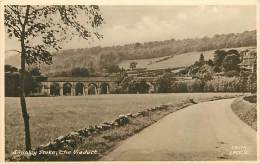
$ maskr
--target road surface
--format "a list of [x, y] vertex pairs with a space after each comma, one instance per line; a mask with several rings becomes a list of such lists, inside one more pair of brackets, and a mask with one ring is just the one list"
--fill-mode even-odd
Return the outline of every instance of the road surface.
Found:
[[120, 143], [115, 149], [103, 157], [101, 160], [128, 161], [175, 161], [198, 160], [208, 160], [212, 161], [219, 160], [256, 160], [256, 132], [250, 127], [240, 120], [233, 112], [231, 108], [231, 104], [234, 99], [221, 100], [201, 103], [187, 107], [174, 113], [170, 114], [137, 134]]

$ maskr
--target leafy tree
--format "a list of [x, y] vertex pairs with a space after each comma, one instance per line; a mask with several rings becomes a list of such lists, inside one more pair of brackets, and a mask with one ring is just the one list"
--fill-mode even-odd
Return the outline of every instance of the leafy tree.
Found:
[[202, 66], [205, 62], [204, 56], [202, 52], [200, 55], [199, 62]]
[[19, 95], [18, 89], [19, 85], [19, 73], [17, 72], [5, 72], [5, 96], [8, 96], [15, 97]]
[[145, 79], [143, 79], [138, 83], [137, 84], [137, 89], [139, 93], [148, 93], [150, 87], [147, 83]]
[[5, 72], [17, 72], [19, 70], [17, 68], [10, 65], [5, 65]]
[[132, 81], [128, 84], [128, 93], [135, 93], [133, 94], [140, 93], [148, 93], [149, 89], [149, 85], [147, 84], [145, 79], [141, 79], [143, 80], [137, 81], [134, 80]]
[[[5, 74], [5, 95], [8, 96], [19, 96], [19, 89], [20, 85], [19, 83], [19, 79], [21, 75], [22, 74], [17, 71], [11, 72], [7, 71]], [[24, 86], [24, 91], [26, 96], [27, 96], [32, 92], [36, 91], [36, 89], [40, 87], [40, 83], [32, 76], [39, 76], [42, 74], [39, 72], [38, 71], [36, 75], [36, 73], [32, 70], [38, 70], [34, 68], [33, 69], [29, 71], [25, 71]], [[11, 66], [12, 69], [16, 67]]]
[[97, 75], [96, 70], [92, 67], [90, 68], [89, 69], [89, 75], [92, 76], [96, 76]]
[[230, 54], [226, 56], [225, 57], [222, 64], [225, 72], [229, 71], [234, 70], [238, 71], [239, 69], [239, 65], [238, 65], [240, 62], [239, 56], [235, 54]]
[[[26, 150], [30, 150], [31, 146], [29, 124], [29, 116], [27, 112], [25, 97], [25, 65], [28, 64], [39, 63], [52, 64], [52, 56], [50, 52], [54, 50], [61, 50], [60, 44], [67, 39], [71, 39], [75, 36], [81, 37], [84, 39], [88, 39], [93, 36], [97, 37], [98, 39], [103, 38], [95, 29], [103, 23], [103, 19], [100, 13], [99, 7], [94, 5], [86, 6], [79, 5], [75, 6], [70, 5], [66, 6], [62, 5], [59, 6], [55, 5], [50, 6], [12, 5], [6, 5], [4, 13], [4, 23], [9, 37], [17, 39], [20, 43], [21, 67], [20, 96], [21, 106], [25, 129], [25, 142]], [[79, 15], [84, 17], [84, 20], [80, 19]]]
[[256, 72], [254, 72], [250, 74], [248, 78], [248, 85], [247, 83], [250, 92], [252, 93], [256, 93], [257, 91], [257, 76]]
[[217, 50], [213, 53], [216, 54], [214, 56], [214, 60], [213, 58], [214, 65], [219, 66], [221, 66], [224, 59], [226, 55], [226, 51], [222, 50]]
[[237, 50], [233, 49], [229, 50], [225, 53], [228, 55], [229, 54], [234, 54], [239, 56], [239, 52]]
[[212, 80], [213, 78], [213, 77], [212, 73], [211, 73], [207, 71], [208, 72], [203, 73], [202, 76], [201, 80], [206, 81]]
[[33, 76], [30, 71], [26, 71], [25, 73], [24, 84], [24, 91], [26, 96], [27, 96], [32, 92], [33, 92], [38, 88], [40, 87], [40, 83], [34, 78], [33, 77]]
[[172, 90], [171, 85], [172, 87], [172, 79], [170, 74], [168, 73], [165, 74], [157, 80], [158, 90], [159, 93], [170, 93]]
[[128, 93], [132, 94], [136, 94], [138, 92], [137, 89], [136, 85], [137, 87], [137, 82], [134, 80], [130, 82], [129, 81], [127, 89]]
[[111, 65], [107, 67], [107, 71], [110, 73], [117, 73], [121, 71], [120, 67], [117, 65]]
[[37, 67], [35, 67], [33, 68], [29, 71], [32, 76], [40, 76], [41, 74], [40, 69]]
[[221, 68], [219, 66], [215, 66], [213, 69], [213, 71], [217, 73], [221, 72]]
[[82, 68], [78, 67], [71, 70], [71, 75], [74, 77], [88, 77], [89, 75], [89, 70], [86, 68]]
[[248, 90], [248, 86], [249, 88], [248, 83], [248, 78], [249, 80], [248, 76], [248, 72], [244, 71], [240, 71], [239, 79], [238, 88], [239, 86], [239, 91], [242, 92], [247, 92]]
[[130, 67], [133, 71], [134, 67], [135, 69], [138, 63], [136, 62], [132, 62], [130, 63]]
[[214, 64], [212, 60], [210, 58], [207, 63], [209, 66], [214, 66]]

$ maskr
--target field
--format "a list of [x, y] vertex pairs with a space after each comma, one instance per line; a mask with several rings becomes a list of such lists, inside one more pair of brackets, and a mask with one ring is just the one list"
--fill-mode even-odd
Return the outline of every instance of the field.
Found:
[[[134, 61], [138, 63], [137, 66], [137, 68], [146, 68], [151, 70], [158, 69], [176, 68], [177, 67], [189, 66], [199, 59], [201, 53], [203, 53], [205, 60], [213, 59], [215, 50], [210, 50], [212, 51], [196, 52], [190, 52], [177, 55], [174, 56], [166, 60], [160, 61], [162, 59], [166, 57], [154, 58], [150, 59], [130, 60], [124, 60], [122, 61], [118, 64], [120, 68], [122, 67], [128, 70], [130, 63]], [[241, 47], [239, 48], [232, 48], [230, 49], [243, 50], [251, 47]], [[230, 48], [228, 49], [222, 49], [225, 50], [229, 50]]]
[[[181, 94], [151, 94], [129, 95], [102, 95], [79, 97], [33, 97], [27, 98], [27, 104], [30, 117], [31, 135], [33, 147], [50, 142], [51, 141], [61, 135], [65, 135], [74, 130], [76, 130], [103, 122], [115, 119], [118, 115], [127, 113], [140, 111], [146, 108], [169, 103], [175, 103], [183, 100], [189, 97], [191, 98], [204, 99], [215, 96], [226, 95], [231, 95], [227, 93], [187, 93]], [[19, 98], [5, 98], [5, 141], [6, 155], [9, 156], [11, 152], [17, 149], [23, 149], [24, 138], [23, 123], [20, 107]]]

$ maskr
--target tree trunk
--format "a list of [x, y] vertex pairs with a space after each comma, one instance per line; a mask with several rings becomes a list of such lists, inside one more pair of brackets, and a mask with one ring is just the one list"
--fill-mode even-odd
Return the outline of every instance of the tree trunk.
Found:
[[24, 122], [25, 140], [26, 151], [27, 150], [31, 150], [31, 143], [30, 132], [29, 119], [29, 115], [27, 111], [26, 103], [25, 98], [24, 84], [25, 74], [25, 56], [26, 54], [24, 40], [25, 39], [21, 38], [21, 70], [20, 87], [20, 101], [22, 112], [22, 114]]

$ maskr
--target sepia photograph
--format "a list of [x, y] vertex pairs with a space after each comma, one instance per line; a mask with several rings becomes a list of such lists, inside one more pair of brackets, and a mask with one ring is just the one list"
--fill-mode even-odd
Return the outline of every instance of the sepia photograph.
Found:
[[186, 5], [33, 5], [3, 5], [4, 47], [4, 144], [5, 161], [11, 162], [34, 161], [227, 161], [257, 161], [257, 17], [257, 5], [214, 5], [210, 4]]

